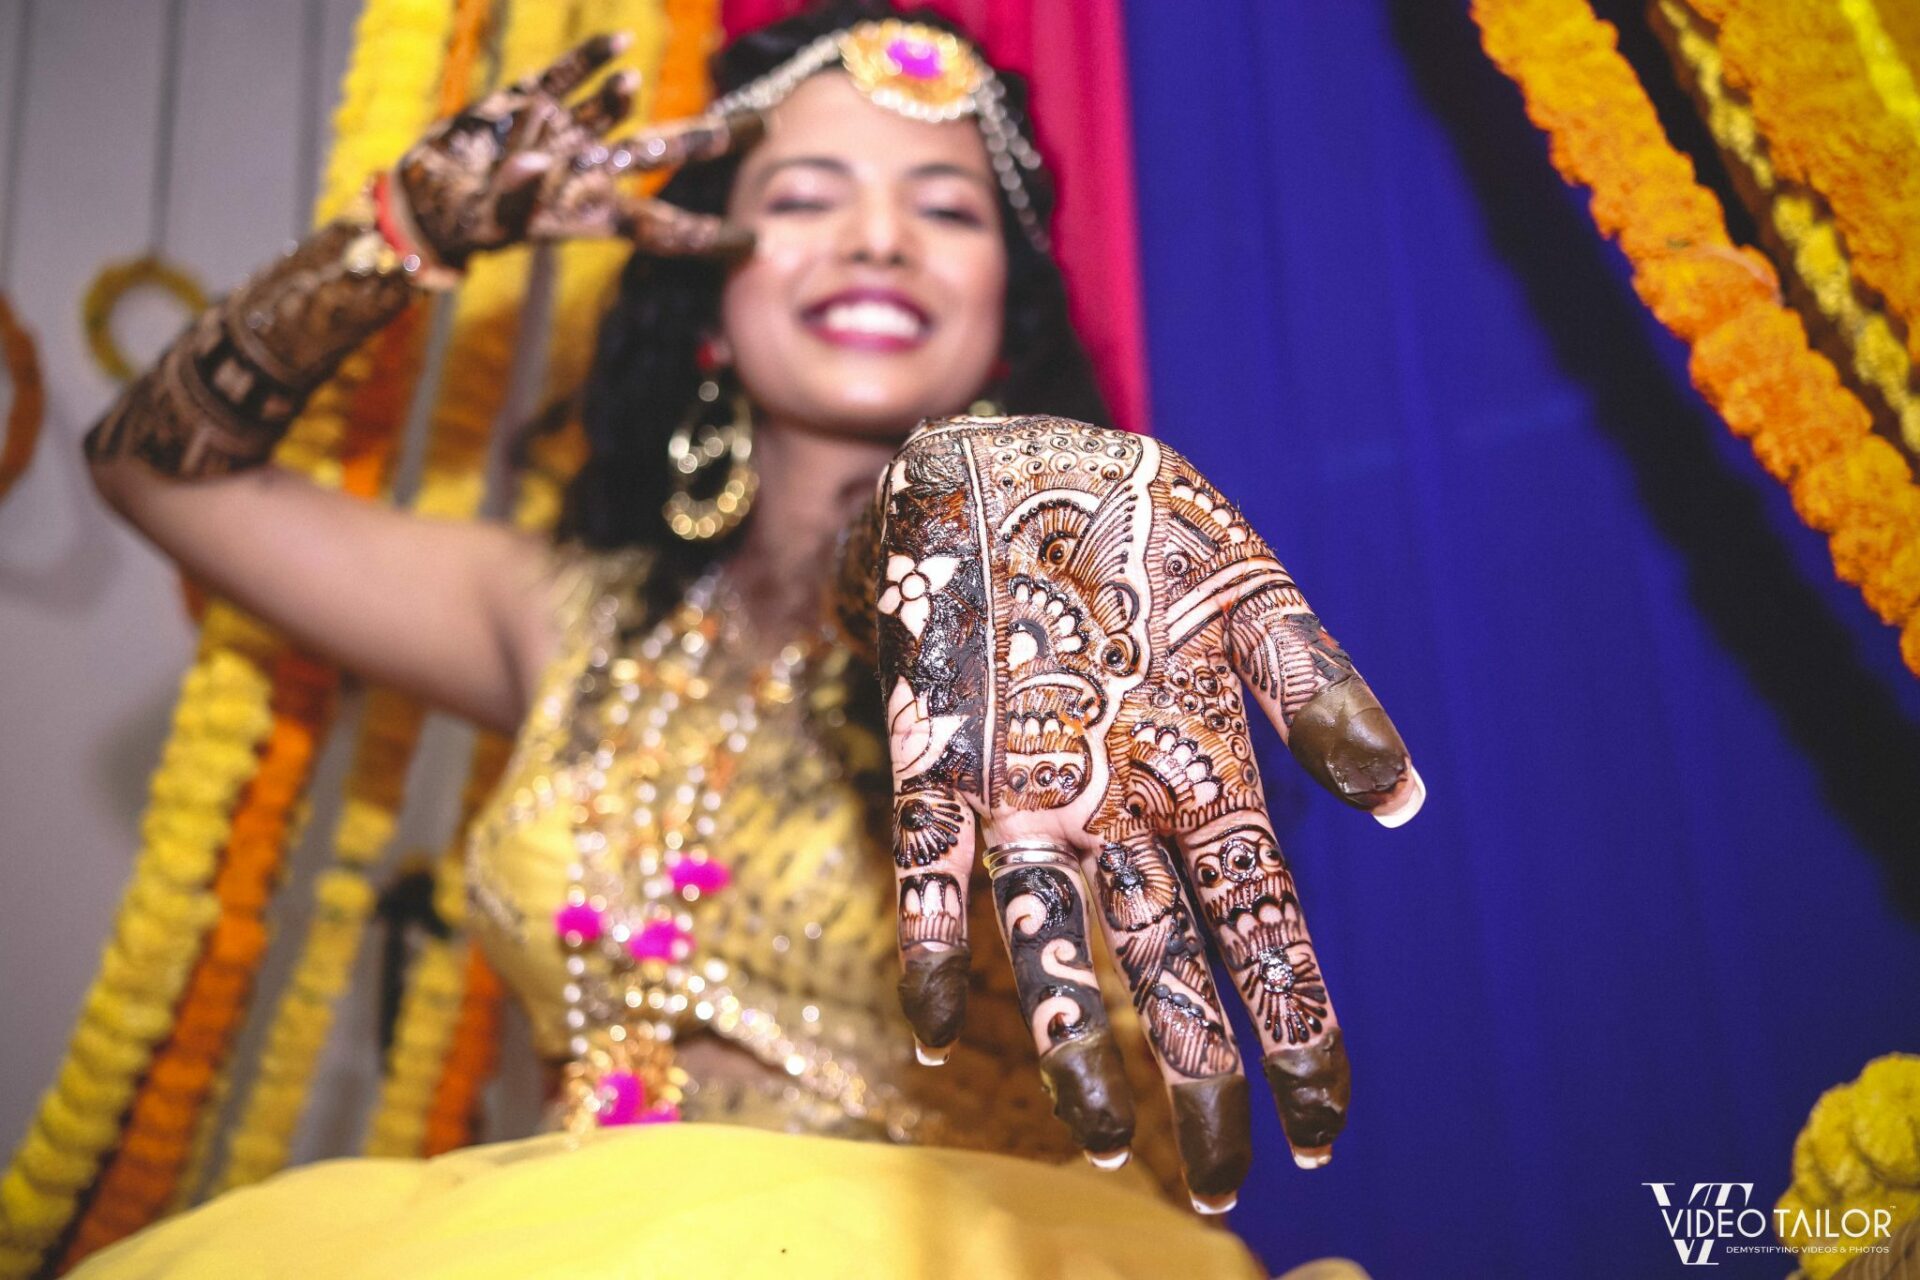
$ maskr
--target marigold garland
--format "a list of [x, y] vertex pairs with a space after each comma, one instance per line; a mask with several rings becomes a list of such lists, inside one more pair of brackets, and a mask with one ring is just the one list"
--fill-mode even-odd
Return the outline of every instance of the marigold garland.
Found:
[[[44, 1100], [30, 1132], [0, 1186], [0, 1280], [38, 1271], [46, 1246], [63, 1233], [103, 1154], [120, 1137], [119, 1110], [174, 1020], [171, 1012], [221, 905], [206, 889], [227, 836], [233, 799], [254, 771], [256, 749], [271, 723], [264, 667], [278, 646], [276, 637], [224, 605], [214, 605], [203, 622], [200, 656], [188, 674], [143, 826], [144, 851], [138, 860], [97, 985], [85, 1003], [55, 1090]], [[425, 126], [449, 13], [439, 0], [368, 0], [338, 121], [341, 135], [318, 214], [323, 222], [355, 196], [366, 172], [393, 158]], [[350, 384], [369, 367], [365, 353], [350, 362], [342, 380], [325, 387], [291, 434], [282, 458], [327, 484], [344, 478], [328, 452], [355, 438], [345, 423]], [[135, 1159], [164, 1156], [151, 1134], [184, 1130], [191, 1119], [156, 1097], [130, 1118], [150, 1131], [129, 1147]], [[409, 86], [406, 72], [424, 64], [429, 80]], [[143, 974], [135, 990], [117, 990], [133, 972]], [[424, 53], [410, 63], [398, 54], [408, 47]], [[198, 1032], [210, 1033], [219, 1023], [209, 1017]]]
[[156, 1054], [135, 1098], [119, 1149], [107, 1165], [64, 1257], [66, 1267], [160, 1217], [186, 1190], [182, 1178], [197, 1145], [208, 1137], [209, 1106], [267, 944], [262, 914], [276, 882], [296, 803], [304, 789], [318, 738], [330, 718], [336, 676], [327, 667], [286, 650], [275, 661], [272, 698], [273, 720], [257, 770], [232, 820], [228, 842], [212, 885], [220, 913], [178, 1005], [170, 1037]]
[[1889, 443], [1873, 434], [1867, 409], [1841, 383], [1831, 363], [1810, 347], [1801, 320], [1779, 302], [1777, 278], [1764, 256], [1732, 245], [1717, 198], [1695, 181], [1690, 162], [1667, 141], [1649, 99], [1615, 46], [1615, 30], [1597, 18], [1585, 0], [1475, 0], [1471, 8], [1490, 56], [1521, 88], [1529, 116], [1548, 136], [1551, 161], [1568, 183], [1590, 187], [1592, 214], [1603, 233], [1617, 240], [1633, 265], [1635, 289], [1662, 323], [1693, 345], [1693, 382], [1738, 435], [1748, 438], [1762, 464], [1790, 487], [1802, 518], [1828, 535], [1838, 575], [1862, 587], [1868, 602], [1891, 624], [1904, 625], [1901, 646], [1906, 665], [1920, 674], [1920, 566], [1905, 549], [1920, 539], [1920, 504], [1906, 463]]
[[507, 755], [498, 735], [482, 734], [474, 746], [460, 810], [450, 841], [436, 864], [434, 910], [453, 936], [427, 940], [408, 971], [393, 1040], [387, 1056], [381, 1091], [364, 1148], [365, 1155], [413, 1157], [422, 1153], [436, 1099], [466, 1006], [467, 944], [460, 936], [465, 917], [464, 852], [472, 819], [496, 785]]
[[[423, 708], [391, 690], [370, 692], [334, 843], [334, 864], [316, 883], [316, 915], [294, 975], [276, 1007], [259, 1069], [230, 1142], [218, 1185], [224, 1189], [256, 1182], [286, 1164], [315, 1068], [376, 896], [366, 876], [391, 840], [403, 784], [424, 716]], [[506, 384], [526, 268], [526, 249], [487, 255], [474, 263], [454, 303], [453, 331], [444, 361], [447, 374], [431, 417], [425, 469], [413, 508], [423, 515], [448, 518], [472, 517], [484, 499], [486, 443]], [[517, 4], [512, 9], [501, 42], [500, 77], [508, 80], [538, 69], [567, 49], [564, 9], [551, 5]]]
[[332, 1021], [336, 999], [346, 987], [364, 925], [376, 899], [366, 874], [385, 852], [394, 830], [408, 765], [425, 715], [418, 705], [391, 690], [375, 689], [365, 697], [359, 738], [333, 840], [333, 864], [315, 880], [315, 913], [294, 972], [276, 1004], [257, 1072], [228, 1148], [227, 1163], [218, 1180], [221, 1189], [252, 1183], [284, 1166], [307, 1099], [312, 1075]]
[[1800, 1266], [1810, 1280], [1826, 1280], [1847, 1263], [1868, 1239], [1819, 1233], [1823, 1223], [1837, 1228], [1849, 1210], [1891, 1210], [1894, 1229], [1920, 1214], [1920, 1056], [1895, 1053], [1870, 1062], [1855, 1081], [1828, 1090], [1817, 1102], [1793, 1147], [1792, 1184], [1776, 1205], [1775, 1222], [1781, 1225], [1781, 1242], [1801, 1252]]
[[190, 272], [151, 253], [139, 257], [107, 264], [96, 276], [83, 298], [83, 323], [90, 352], [99, 366], [116, 382], [130, 381], [138, 371], [122, 351], [112, 329], [113, 314], [121, 302], [135, 290], [149, 287], [174, 297], [187, 317], [196, 315], [208, 306], [204, 289]]
[[[571, 404], [588, 371], [596, 330], [610, 301], [617, 278], [632, 251], [624, 242], [575, 242], [559, 246], [542, 403], [554, 406]], [[652, 120], [675, 120], [698, 114], [712, 97], [706, 64], [721, 40], [720, 0], [665, 0], [663, 41], [650, 101], [646, 105]], [[576, 417], [569, 413], [560, 428], [525, 441], [528, 457], [513, 518], [521, 528], [548, 529], [557, 521], [565, 485], [585, 459], [586, 441]], [[627, 29], [635, 24], [631, 15], [613, 11], [605, 16], [610, 29]], [[641, 175], [640, 190], [655, 192], [668, 175]]]
[[[254, 769], [256, 749], [270, 730], [266, 679], [256, 662], [262, 635], [227, 608], [210, 610], [196, 661], [187, 673], [142, 825], [143, 845], [94, 984], [86, 998], [66, 1059], [0, 1185], [0, 1277], [24, 1277], [39, 1269], [44, 1251], [66, 1230], [80, 1198], [121, 1133], [120, 1116], [172, 1019], [172, 1013], [219, 906], [209, 888], [234, 802]], [[156, 1128], [174, 1123], [166, 1105], [153, 1103], [142, 1114]]]
[[1736, 163], [1736, 177], [1744, 173], [1760, 218], [1770, 226], [1786, 249], [1787, 263], [1805, 287], [1830, 331], [1844, 344], [1858, 382], [1874, 389], [1893, 416], [1895, 429], [1911, 454], [1920, 455], [1920, 399], [1912, 389], [1913, 363], [1892, 323], [1878, 307], [1864, 300], [1839, 230], [1814, 196], [1781, 182], [1748, 104], [1725, 87], [1722, 58], [1709, 32], [1683, 0], [1660, 0], [1654, 10], [1667, 29], [1670, 44], [1703, 107], [1703, 113], [1720, 149]]
[[31, 335], [19, 322], [5, 296], [0, 294], [0, 349], [12, 387], [11, 402], [6, 416], [4, 442], [0, 447], [0, 500], [5, 497], [32, 459], [44, 417], [45, 395], [36, 346]]
[[1920, 254], [1912, 251], [1913, 228], [1920, 225], [1920, 136], [1885, 109], [1846, 14], [1831, 0], [1716, 0], [1694, 7], [1714, 21], [1728, 84], [1746, 95], [1781, 177], [1820, 194], [1829, 205], [1861, 281], [1885, 301], [1888, 311], [1905, 327], [1909, 358], [1920, 359]]
[[[369, 1154], [401, 1155], [449, 1149], [469, 1139], [478, 1096], [496, 1056], [499, 984], [464, 943], [428, 943], [408, 976], [396, 1038], [366, 1148]], [[469, 343], [467, 356], [457, 361], [463, 383], [447, 391], [436, 415], [436, 440], [444, 440], [453, 454], [476, 449], [496, 428], [518, 336], [527, 264], [519, 255], [497, 255], [503, 259], [469, 280], [456, 321], [455, 350]], [[630, 250], [618, 243], [564, 247], [546, 373], [549, 388], [583, 372], [571, 359], [591, 345], [580, 329], [597, 322], [604, 291]], [[662, 53], [663, 14], [655, 0], [587, 0], [575, 8], [565, 26], [567, 44], [602, 31], [624, 31], [632, 40], [607, 74], [628, 68], [641, 72], [643, 91], [632, 118], [643, 120], [668, 87], [664, 76], [653, 73]], [[439, 864], [437, 910], [451, 926], [464, 918], [463, 857], [467, 823], [496, 782], [508, 744], [485, 736], [477, 746], [457, 835]], [[545, 528], [557, 512], [557, 485], [548, 466], [521, 474], [514, 521], [522, 528]], [[430, 465], [431, 470], [474, 489], [423, 490], [420, 509], [437, 514], [472, 503], [482, 477]], [[519, 55], [509, 47], [502, 60], [511, 67]], [[690, 34], [704, 45], [712, 32]]]

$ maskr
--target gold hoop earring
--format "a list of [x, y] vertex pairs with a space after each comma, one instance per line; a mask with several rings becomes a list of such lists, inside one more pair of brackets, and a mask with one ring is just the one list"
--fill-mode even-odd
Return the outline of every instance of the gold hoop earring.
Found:
[[[745, 520], [757, 492], [758, 474], [752, 464], [752, 409], [743, 390], [734, 391], [732, 420], [719, 424], [703, 421], [700, 407], [675, 429], [667, 444], [672, 490], [662, 509], [671, 533], [688, 542], [708, 542], [732, 533]], [[701, 484], [701, 475], [726, 460], [727, 470], [717, 492], [706, 498], [695, 498], [695, 489], [711, 490], [711, 481]], [[698, 394], [703, 406], [719, 400], [720, 385], [710, 377], [700, 384]]]

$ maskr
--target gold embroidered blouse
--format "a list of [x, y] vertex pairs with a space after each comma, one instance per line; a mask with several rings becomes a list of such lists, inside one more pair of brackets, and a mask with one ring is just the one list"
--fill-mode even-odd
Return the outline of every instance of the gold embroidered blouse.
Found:
[[[757, 730], [741, 745], [705, 844], [731, 882], [694, 903], [689, 981], [648, 986], [643, 1000], [670, 1022], [681, 1047], [709, 1036], [747, 1056], [748, 1070], [684, 1073], [680, 1114], [689, 1119], [1065, 1159], [1074, 1151], [1049, 1111], [984, 882], [973, 895], [974, 981], [963, 1038], [946, 1065], [934, 1070], [914, 1063], [910, 1033], [897, 1008], [894, 882], [888, 847], [888, 773], [873, 677], [841, 653], [830, 653], [797, 676], [791, 699], [760, 707]], [[594, 810], [613, 832], [640, 821], [647, 780], [667, 787], [729, 730], [723, 715], [752, 674], [718, 647], [700, 671], [708, 686], [676, 700], [659, 738], [622, 732], [644, 663], [668, 662], [610, 623], [642, 590], [647, 564], [641, 556], [565, 553], [556, 579], [565, 639], [539, 689], [499, 788], [476, 820], [467, 858], [472, 927], [487, 956], [527, 1008], [540, 1053], [554, 1060], [568, 1057], [566, 953], [554, 926], [575, 866], [575, 820]], [[1179, 1185], [1157, 1075], [1141, 1046], [1129, 1056], [1140, 1113], [1136, 1151], [1163, 1180]], [[595, 661], [607, 679], [580, 678]]]

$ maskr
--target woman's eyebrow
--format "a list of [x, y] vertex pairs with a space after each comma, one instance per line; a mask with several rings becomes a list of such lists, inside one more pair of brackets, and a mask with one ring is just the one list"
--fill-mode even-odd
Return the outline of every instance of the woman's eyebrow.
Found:
[[781, 159], [770, 164], [753, 178], [753, 187], [756, 193], [764, 188], [774, 175], [786, 168], [805, 167], [823, 170], [842, 177], [852, 177], [852, 169], [847, 163], [834, 157], [814, 155], [800, 155]]
[[973, 168], [950, 162], [931, 162], [914, 167], [908, 171], [907, 178], [914, 179], [933, 177], [956, 177], [971, 181], [990, 190], [993, 186], [986, 175]]

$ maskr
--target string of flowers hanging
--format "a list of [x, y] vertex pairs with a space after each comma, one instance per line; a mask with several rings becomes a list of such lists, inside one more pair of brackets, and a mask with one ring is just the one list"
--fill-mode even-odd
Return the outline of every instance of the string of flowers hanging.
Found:
[[1920, 674], [1920, 561], [1908, 549], [1920, 540], [1920, 493], [1906, 460], [1893, 445], [1873, 432], [1869, 411], [1842, 382], [1833, 364], [1811, 346], [1801, 317], [1781, 301], [1778, 275], [1762, 253], [1733, 244], [1718, 199], [1695, 180], [1691, 164], [1667, 139], [1645, 91], [1615, 46], [1617, 33], [1582, 0], [1476, 0], [1471, 7], [1490, 57], [1522, 90], [1529, 116], [1548, 136], [1551, 162], [1568, 182], [1592, 190], [1591, 211], [1601, 231], [1618, 242], [1633, 267], [1633, 286], [1661, 322], [1693, 347], [1690, 368], [1695, 385], [1774, 476], [1789, 486], [1797, 512], [1808, 525], [1828, 535], [1837, 575], [1858, 586], [1883, 620], [1902, 628], [1901, 651], [1908, 668]]
[[32, 0], [25, 0], [21, 8], [12, 73], [13, 96], [9, 118], [11, 131], [6, 148], [5, 184], [0, 187], [0, 357], [11, 385], [11, 397], [0, 438], [0, 499], [4, 499], [32, 460], [44, 418], [45, 396], [36, 343], [14, 312], [6, 293], [11, 277], [11, 249], [16, 236], [22, 140], [24, 136], [28, 59], [34, 7]]
[[[175, 1009], [224, 905], [210, 886], [233, 837], [236, 803], [257, 775], [262, 747], [273, 727], [274, 684], [269, 677], [282, 646], [277, 637], [222, 602], [207, 610], [194, 666], [188, 671], [142, 822], [142, 844], [100, 971], [84, 1003], [62, 1067], [0, 1183], [0, 1280], [37, 1273], [48, 1248], [67, 1233], [107, 1154], [119, 1145], [127, 1110], [159, 1043], [173, 1031]], [[368, 171], [392, 161], [429, 122], [452, 12], [443, 4], [420, 0], [367, 0], [335, 125], [339, 137], [315, 219], [327, 222], [354, 196]], [[278, 457], [317, 481], [368, 493], [377, 489], [405, 401], [410, 368], [393, 354], [405, 336], [405, 316], [374, 347], [351, 358], [295, 425]], [[196, 1128], [206, 1137], [208, 1090]], [[253, 791], [266, 804], [272, 789]]]
[[118, 383], [131, 380], [138, 371], [121, 349], [112, 328], [114, 314], [121, 302], [137, 289], [152, 289], [174, 298], [184, 316], [194, 316], [207, 307], [205, 291], [193, 272], [165, 257], [170, 214], [174, 146], [177, 115], [180, 49], [184, 27], [184, 0], [169, 0], [164, 15], [159, 104], [157, 110], [147, 246], [140, 255], [105, 265], [88, 288], [83, 301], [83, 322], [90, 350], [99, 366]]

